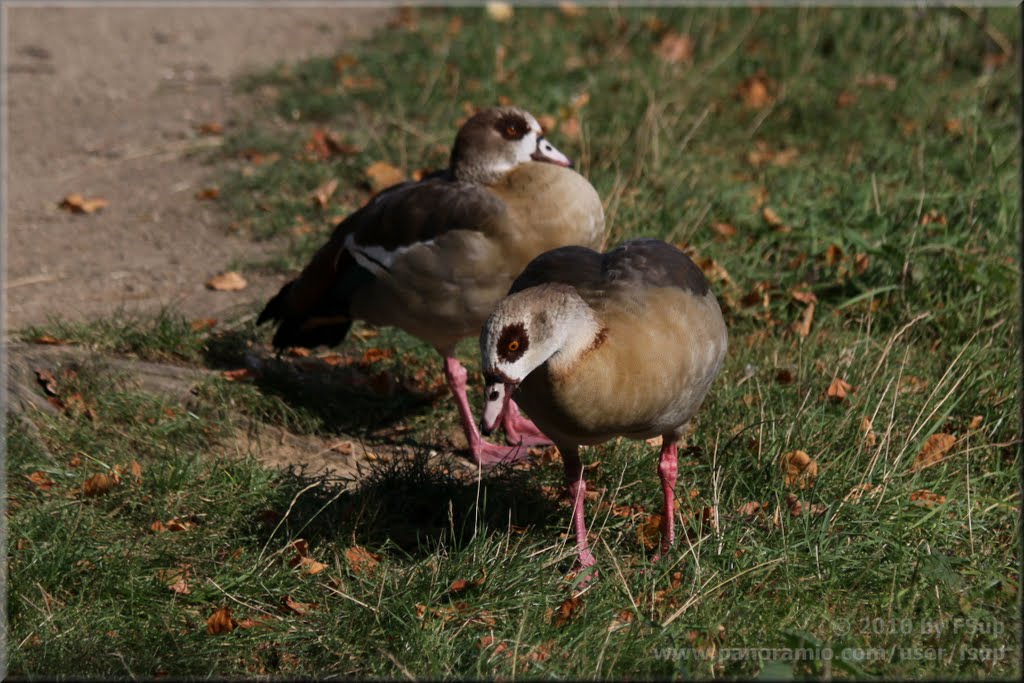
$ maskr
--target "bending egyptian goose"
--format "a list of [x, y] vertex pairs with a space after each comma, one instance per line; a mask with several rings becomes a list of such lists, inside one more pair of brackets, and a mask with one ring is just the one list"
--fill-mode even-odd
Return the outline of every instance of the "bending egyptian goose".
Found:
[[[566, 245], [598, 246], [605, 234], [602, 202], [591, 184], [572, 169], [570, 160], [544, 139], [540, 125], [530, 113], [514, 107], [494, 107], [475, 114], [458, 130], [448, 168], [414, 182], [405, 182], [386, 189], [338, 225], [328, 243], [319, 250], [297, 278], [288, 283], [267, 303], [256, 324], [271, 320], [279, 322], [273, 340], [274, 347], [334, 345], [344, 340], [353, 320], [396, 326], [432, 345], [443, 356], [445, 378], [455, 398], [472, 455], [481, 464], [525, 458], [526, 448], [507, 449], [482, 440], [466, 396], [466, 371], [454, 356], [455, 346], [463, 338], [477, 335], [481, 326], [514, 279], [532, 258], [550, 249]], [[502, 422], [509, 442], [521, 446], [550, 442], [511, 405]]]
[[514, 282], [508, 297], [500, 302], [484, 326], [480, 340], [486, 386], [483, 432], [489, 433], [509, 405], [513, 393], [534, 423], [555, 442], [562, 454], [568, 486], [574, 502], [573, 517], [581, 566], [587, 567], [595, 563], [587, 542], [583, 508], [585, 488], [578, 452], [580, 445], [601, 443], [617, 436], [639, 439], [663, 436], [659, 467], [665, 505], [662, 547], [664, 552], [674, 540], [674, 491], [677, 475], [677, 443], [706, 396], [727, 352], [728, 336], [719, 305], [700, 269], [677, 248], [656, 239], [631, 240], [603, 255], [583, 247], [562, 247], [535, 258]]

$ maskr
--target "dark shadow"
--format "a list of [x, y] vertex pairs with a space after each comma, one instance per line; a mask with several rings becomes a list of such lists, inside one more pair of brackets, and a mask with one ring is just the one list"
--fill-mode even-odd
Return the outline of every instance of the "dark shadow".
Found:
[[281, 540], [300, 536], [312, 544], [331, 543], [345, 547], [356, 544], [378, 549], [389, 542], [412, 556], [424, 556], [443, 546], [457, 548], [470, 541], [476, 533], [508, 532], [510, 523], [516, 530], [565, 522], [567, 510], [543, 494], [534, 472], [527, 469], [499, 467], [486, 472], [478, 485], [474, 476], [456, 476], [453, 471], [465, 469], [455, 466], [449, 468], [420, 450], [414, 457], [375, 463], [367, 474], [350, 490], [343, 490], [343, 482], [306, 476], [300, 469], [284, 474], [280, 485], [282, 512], [299, 492], [319, 479], [320, 484], [299, 496], [287, 518], [263, 523], [255, 531], [262, 541], [267, 540], [280, 520], [281, 526], [274, 535]]
[[[385, 430], [405, 418], [429, 411], [433, 403], [448, 396], [448, 391], [422, 392], [399, 368], [397, 372], [361, 362], [359, 358], [335, 355], [341, 362], [331, 363], [315, 356], [297, 357], [258, 352], [251, 347], [252, 335], [243, 330], [236, 330], [211, 337], [204, 351], [207, 364], [218, 369], [248, 368], [256, 373], [255, 384], [265, 394], [277, 396], [289, 405], [314, 415], [333, 432], [363, 434]], [[374, 434], [375, 441], [382, 435], [386, 441], [394, 437], [384, 434]], [[393, 443], [404, 444], [407, 440], [397, 439]]]

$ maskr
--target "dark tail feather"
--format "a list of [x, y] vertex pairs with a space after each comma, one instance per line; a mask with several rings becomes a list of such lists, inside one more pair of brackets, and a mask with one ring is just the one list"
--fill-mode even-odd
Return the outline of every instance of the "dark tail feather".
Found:
[[282, 349], [297, 346], [312, 348], [319, 346], [333, 346], [339, 344], [345, 339], [353, 321], [347, 314], [340, 313], [335, 306], [328, 310], [315, 311], [297, 316], [289, 305], [289, 293], [295, 281], [285, 284], [280, 290], [266, 305], [256, 321], [257, 326], [274, 320], [278, 324], [272, 343], [275, 348]]

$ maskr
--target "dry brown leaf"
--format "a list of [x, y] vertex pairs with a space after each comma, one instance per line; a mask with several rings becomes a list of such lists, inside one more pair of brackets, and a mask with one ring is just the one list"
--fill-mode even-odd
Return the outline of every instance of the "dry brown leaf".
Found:
[[781, 459], [781, 464], [785, 478], [784, 482], [787, 487], [795, 487], [802, 490], [813, 484], [818, 474], [818, 466], [815, 460], [802, 450], [795, 450], [784, 454]]
[[754, 517], [763, 512], [764, 507], [760, 502], [752, 501], [741, 505], [737, 508], [736, 512], [745, 517]]
[[748, 78], [741, 83], [737, 90], [739, 96], [747, 108], [756, 109], [762, 108], [770, 104], [775, 99], [771, 93], [773, 85], [763, 72], [760, 72]]
[[129, 464], [128, 471], [130, 475], [136, 483], [140, 483], [142, 480], [142, 467], [137, 461], [133, 459]]
[[948, 119], [944, 122], [944, 128], [947, 134], [955, 137], [961, 135], [963, 132], [963, 124], [961, 120], [956, 118]]
[[384, 349], [375, 347], [371, 347], [364, 352], [361, 363], [367, 365], [375, 363], [392, 357], [394, 353], [392, 349]]
[[511, 4], [506, 2], [486, 2], [486, 11], [489, 17], [493, 20], [500, 23], [506, 22], [512, 18], [514, 14], [514, 10]]
[[177, 518], [174, 518], [166, 522], [159, 520], [153, 522], [150, 526], [150, 530], [156, 533], [185, 531], [193, 529], [195, 526], [192, 522], [182, 521]]
[[404, 181], [405, 177], [404, 173], [399, 169], [392, 165], [382, 161], [378, 161], [366, 168], [364, 172], [370, 184], [371, 191], [375, 193]]
[[253, 379], [257, 376], [250, 368], [241, 368], [239, 369], [222, 371], [221, 376], [228, 381], [240, 381]]
[[450, 594], [460, 593], [474, 587], [482, 585], [486, 579], [486, 571], [485, 569], [481, 577], [475, 580], [459, 579], [454, 580], [450, 585], [447, 592]]
[[800, 320], [793, 323], [792, 328], [795, 333], [801, 338], [805, 338], [809, 335], [815, 311], [815, 303], [812, 302], [806, 306]]
[[79, 214], [90, 214], [105, 208], [109, 204], [108, 200], [100, 198], [86, 198], [79, 193], [73, 193], [66, 196], [59, 204], [60, 208]]
[[48, 335], [42, 335], [33, 339], [32, 342], [37, 344], [52, 345], [60, 345], [68, 343], [66, 340], [56, 338], [52, 336]]
[[715, 232], [717, 238], [727, 241], [737, 234], [737, 229], [732, 224], [725, 222], [716, 222], [711, 225], [712, 230]]
[[865, 416], [862, 419], [860, 427], [864, 435], [865, 445], [869, 448], [875, 447], [877, 440], [877, 436], [872, 427], [872, 423], [871, 419]]
[[669, 31], [662, 38], [656, 49], [657, 55], [665, 62], [670, 64], [687, 63], [691, 63], [693, 59], [694, 45], [693, 39], [687, 35], [682, 35], [674, 31]]
[[56, 378], [51, 371], [43, 369], [35, 369], [37, 380], [44, 390], [47, 395], [52, 396], [58, 396], [58, 386]]
[[46, 491], [50, 490], [54, 483], [43, 471], [35, 471], [30, 474], [25, 475], [29, 482], [41, 490]]
[[211, 329], [217, 325], [218, 320], [213, 318], [202, 318], [193, 320], [190, 323], [190, 327], [192, 331], [200, 332]]
[[206, 287], [212, 290], [221, 291], [236, 291], [244, 289], [248, 284], [242, 275], [235, 271], [227, 271], [212, 278], [206, 282]]
[[378, 566], [380, 559], [380, 555], [371, 552], [360, 546], [353, 546], [344, 551], [351, 569], [355, 574], [370, 573]]
[[216, 121], [209, 121], [203, 123], [198, 126], [198, 130], [201, 134], [208, 135], [221, 135], [224, 131], [223, 125]]
[[578, 141], [581, 137], [581, 126], [578, 117], [574, 115], [571, 115], [564, 119], [561, 123], [559, 130], [560, 134], [566, 138], [573, 141]]
[[300, 616], [319, 606], [317, 603], [305, 603], [294, 600], [290, 595], [285, 595], [281, 601], [282, 606], [288, 611]]
[[782, 226], [783, 222], [775, 210], [767, 206], [762, 209], [762, 217], [768, 224], [774, 227]]
[[663, 520], [662, 514], [650, 514], [637, 529], [638, 538], [641, 544], [648, 550], [654, 550], [660, 545]]
[[552, 616], [551, 623], [557, 628], [561, 628], [580, 612], [583, 604], [581, 596], [574, 596], [563, 601], [555, 611]]
[[238, 623], [232, 617], [232, 612], [230, 608], [226, 607], [222, 607], [215, 611], [207, 620], [207, 630], [208, 634], [213, 635], [232, 632]]
[[941, 462], [957, 441], [956, 437], [950, 434], [942, 433], [938, 433], [930, 436], [925, 442], [921, 450], [917, 455], [910, 469], [914, 472], [930, 467]]
[[979, 429], [982, 425], [985, 419], [980, 415], [976, 415], [971, 419], [969, 424], [968, 429], [973, 431]]
[[220, 191], [218, 187], [208, 187], [200, 190], [195, 196], [197, 200], [210, 200], [217, 199], [220, 195]]
[[312, 196], [315, 205], [322, 209], [326, 208], [329, 200], [336, 190], [338, 186], [339, 182], [336, 178], [332, 178], [320, 185], [313, 191]]
[[173, 592], [182, 595], [189, 595], [191, 592], [188, 582], [188, 573], [190, 565], [184, 565], [180, 568], [163, 570], [158, 570], [156, 574], [157, 580]]
[[942, 225], [946, 225], [948, 221], [945, 215], [938, 210], [933, 208], [921, 217], [920, 222], [921, 226], [933, 223]]
[[88, 478], [83, 484], [83, 492], [86, 497], [94, 497], [108, 493], [116, 483], [115, 479], [111, 476], [104, 473], [98, 473]]
[[826, 397], [833, 402], [842, 402], [847, 396], [852, 389], [851, 385], [842, 378], [836, 377], [830, 384], [826, 391]]
[[837, 95], [836, 102], [837, 108], [844, 108], [853, 105], [857, 100], [856, 94], [847, 90], [843, 90]]
[[932, 492], [928, 490], [923, 489], [911, 493], [910, 498], [910, 502], [918, 506], [931, 507], [938, 505], [944, 504], [947, 500], [946, 496]]
[[809, 290], [809, 285], [802, 283], [798, 287], [791, 290], [790, 294], [793, 299], [801, 303], [808, 304], [817, 303], [818, 300], [815, 294]]

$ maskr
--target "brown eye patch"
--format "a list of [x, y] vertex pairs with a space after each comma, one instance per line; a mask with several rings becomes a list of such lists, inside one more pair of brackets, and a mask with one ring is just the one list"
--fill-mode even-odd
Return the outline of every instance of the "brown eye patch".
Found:
[[505, 362], [514, 362], [520, 358], [529, 347], [529, 340], [523, 323], [514, 323], [504, 328], [499, 338], [497, 346], [497, 352], [499, 359]]
[[496, 122], [495, 127], [505, 140], [518, 140], [523, 138], [529, 130], [529, 126], [524, 118], [513, 114], [504, 116]]

